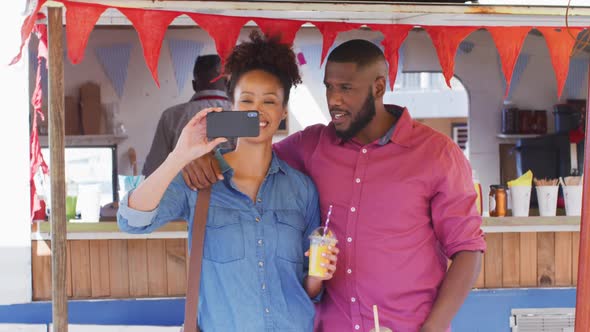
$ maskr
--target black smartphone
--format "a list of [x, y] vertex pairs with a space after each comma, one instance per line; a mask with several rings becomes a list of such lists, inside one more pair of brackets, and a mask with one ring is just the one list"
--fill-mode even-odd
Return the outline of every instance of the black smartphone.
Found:
[[243, 137], [255, 137], [259, 136], [260, 128], [259, 115], [259, 111], [222, 111], [220, 112], [212, 112], [208, 113], [206, 118], [207, 124], [207, 136], [210, 138], [224, 137], [228, 138]]

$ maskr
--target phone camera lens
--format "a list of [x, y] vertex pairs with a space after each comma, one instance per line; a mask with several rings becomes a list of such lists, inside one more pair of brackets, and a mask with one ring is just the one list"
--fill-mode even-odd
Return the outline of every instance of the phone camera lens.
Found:
[[248, 117], [253, 118], [254, 118], [258, 115], [254, 112], [249, 112], [248, 115]]

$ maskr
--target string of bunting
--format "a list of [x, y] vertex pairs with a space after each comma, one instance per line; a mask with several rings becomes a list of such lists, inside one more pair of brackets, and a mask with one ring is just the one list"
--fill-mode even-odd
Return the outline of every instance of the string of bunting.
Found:
[[[72, 63], [77, 64], [82, 60], [89, 36], [99, 17], [108, 8], [117, 9], [128, 18], [138, 33], [147, 67], [151, 72], [155, 82], [159, 86], [158, 73], [157, 69], [162, 44], [166, 30], [173, 20], [181, 15], [187, 15], [209, 34], [215, 43], [217, 52], [224, 60], [236, 43], [241, 29], [248, 22], [253, 20], [266, 35], [278, 35], [282, 42], [292, 44], [297, 32], [304, 23], [312, 23], [323, 35], [320, 65], [324, 62], [326, 55], [339, 33], [360, 28], [361, 23], [305, 21], [250, 17], [239, 17], [172, 11], [135, 9], [60, 0], [65, 5], [67, 22], [66, 29], [68, 54]], [[427, 32], [432, 40], [438, 56], [442, 71], [448, 86], [454, 74], [455, 58], [461, 42], [473, 32], [483, 28], [490, 32], [498, 50], [506, 83], [506, 95], [509, 94], [512, 75], [525, 38], [533, 27], [493, 27], [471, 26], [422, 26]], [[583, 29], [579, 28], [534, 27], [543, 34], [547, 43], [556, 77], [558, 98], [564, 89], [569, 68], [570, 57], [576, 43], [576, 38]], [[413, 26], [396, 24], [367, 24], [368, 28], [382, 32], [384, 36], [382, 43], [387, 59], [390, 63], [389, 81], [392, 87], [398, 70], [399, 49]], [[24, 44], [30, 35], [36, 14], [47, 0], [39, 0], [38, 5], [23, 24], [21, 35]], [[13, 63], [20, 59], [20, 53], [14, 58]]]

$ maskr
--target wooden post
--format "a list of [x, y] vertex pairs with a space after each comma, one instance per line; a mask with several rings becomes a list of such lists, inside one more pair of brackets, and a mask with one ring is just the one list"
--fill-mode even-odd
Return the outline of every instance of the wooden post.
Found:
[[[590, 107], [590, 100], [587, 100], [586, 111], [585, 143], [584, 160], [584, 169], [583, 194], [579, 250], [577, 294], [576, 303], [576, 318], [575, 331], [590, 331], [590, 236], [590, 148], [587, 144], [590, 144], [590, 117], [588, 111]], [[589, 83], [587, 99], [590, 96], [590, 85]], [[588, 76], [590, 83], [590, 71], [589, 69]]]
[[63, 38], [62, 7], [49, 7], [48, 12], [48, 41], [49, 55], [48, 59], [49, 103], [49, 133], [51, 196], [51, 240], [52, 262], [52, 295], [53, 331], [60, 332], [68, 332], [67, 296], [66, 289], [66, 192], [64, 152], [65, 148], [64, 92], [63, 45]]

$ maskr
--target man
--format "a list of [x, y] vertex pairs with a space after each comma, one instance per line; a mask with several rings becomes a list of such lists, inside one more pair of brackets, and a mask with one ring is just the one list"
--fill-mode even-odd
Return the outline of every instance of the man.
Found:
[[[147, 177], [161, 165], [168, 155], [174, 148], [182, 130], [187, 123], [196, 113], [205, 108], [214, 107], [220, 107], [227, 110], [231, 109], [231, 104], [226, 94], [226, 78], [217, 79], [220, 75], [221, 70], [220, 65], [221, 61], [218, 55], [206, 55], [197, 57], [193, 70], [193, 78], [192, 85], [195, 92], [189, 102], [171, 107], [163, 112], [161, 116], [155, 133], [150, 151], [146, 159], [143, 169], [143, 174]], [[223, 147], [227, 149], [232, 149], [231, 143]]]
[[[325, 74], [326, 96], [332, 120], [328, 126], [314, 125], [290, 136], [274, 145], [275, 152], [288, 163], [311, 177], [319, 191], [322, 215], [326, 215], [329, 206], [333, 205], [330, 227], [339, 239], [339, 266], [332, 280], [326, 284], [326, 291], [318, 308], [315, 331], [326, 332], [353, 331], [369, 331], [373, 326], [372, 305], [378, 305], [380, 323], [394, 331], [413, 332], [443, 332], [448, 330], [452, 320], [467, 296], [480, 270], [482, 252], [485, 248], [480, 217], [475, 207], [476, 195], [472, 181], [470, 165], [456, 144], [445, 136], [413, 120], [406, 108], [383, 104], [386, 82], [387, 65], [382, 52], [372, 43], [362, 40], [352, 40], [337, 46], [328, 57]], [[220, 174], [218, 170], [200, 166], [191, 170], [194, 178], [213, 179]], [[447, 272], [447, 259], [453, 262]], [[193, 164], [205, 165], [202, 159]], [[209, 184], [197, 182], [196, 187]]]

